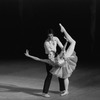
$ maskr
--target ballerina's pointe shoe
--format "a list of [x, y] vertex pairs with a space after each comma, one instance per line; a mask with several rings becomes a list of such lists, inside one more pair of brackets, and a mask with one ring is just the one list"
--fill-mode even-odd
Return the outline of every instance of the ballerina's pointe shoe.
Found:
[[64, 96], [70, 94], [68, 93], [70, 92], [66, 91], [60, 94], [62, 95], [60, 96]]

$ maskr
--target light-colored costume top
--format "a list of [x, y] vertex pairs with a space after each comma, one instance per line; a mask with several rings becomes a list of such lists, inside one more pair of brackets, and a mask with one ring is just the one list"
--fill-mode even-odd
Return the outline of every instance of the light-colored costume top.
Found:
[[59, 47], [62, 48], [63, 48], [63, 46], [59, 39], [57, 37], [53, 36], [53, 41], [47, 39], [44, 43], [45, 53], [48, 54], [48, 58], [51, 59], [50, 56], [51, 58], [53, 51], [55, 53], [57, 50], [56, 51], [57, 43]]
[[52, 68], [50, 72], [54, 75], [56, 75], [58, 77], [62, 78], [66, 78], [70, 77], [73, 71], [75, 70], [77, 61], [78, 59], [76, 55], [76, 54], [75, 50], [72, 55], [69, 57], [60, 61], [59, 62], [59, 67], [58, 65]]

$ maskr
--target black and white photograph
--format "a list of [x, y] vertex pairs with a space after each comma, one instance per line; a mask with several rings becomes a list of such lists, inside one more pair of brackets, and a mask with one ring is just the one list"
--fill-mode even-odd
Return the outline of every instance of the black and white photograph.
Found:
[[0, 100], [47, 100], [45, 99], [52, 100], [99, 100], [100, 98], [100, 39], [100, 30], [99, 26], [100, 22], [100, 0], [1, 0], [0, 3]]

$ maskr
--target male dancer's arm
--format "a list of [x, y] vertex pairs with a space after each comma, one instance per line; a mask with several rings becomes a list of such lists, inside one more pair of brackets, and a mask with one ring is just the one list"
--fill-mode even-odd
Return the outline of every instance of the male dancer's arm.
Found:
[[56, 39], [58, 46], [62, 49], [63, 49], [63, 45], [57, 36]]
[[45, 54], [49, 54], [49, 53], [51, 50], [49, 46], [49, 44], [46, 40], [44, 43]]

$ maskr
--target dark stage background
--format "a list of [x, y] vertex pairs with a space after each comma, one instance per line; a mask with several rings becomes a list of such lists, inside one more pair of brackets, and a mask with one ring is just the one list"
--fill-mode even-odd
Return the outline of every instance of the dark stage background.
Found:
[[[49, 28], [53, 28], [55, 32], [55, 35], [59, 37], [62, 43], [64, 44], [63, 35], [60, 31], [59, 23], [61, 23], [65, 27], [67, 31], [76, 41], [77, 42], [75, 50], [79, 59], [80, 62], [88, 62], [99, 61], [99, 55], [100, 57], [99, 49], [100, 51], [99, 44], [100, 41], [99, 36], [100, 31], [99, 28], [100, 17], [99, 12], [100, 12], [99, 7], [100, 3], [99, 1], [94, 0], [1, 0], [0, 3], [0, 60], [20, 60], [28, 59], [30, 58], [25, 57], [24, 53], [26, 49], [29, 49], [31, 55], [34, 55], [43, 58], [45, 58], [43, 43], [47, 37], [47, 31]], [[95, 1], [96, 1], [96, 5], [95, 2]]]

